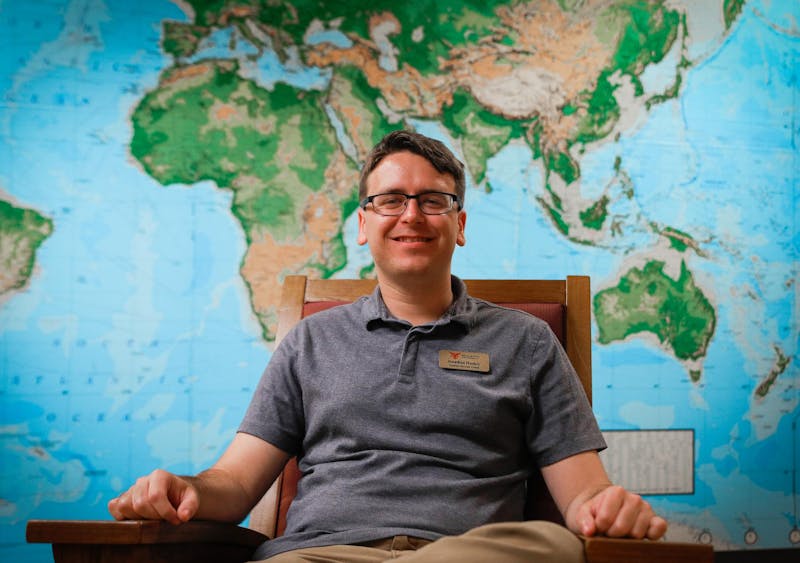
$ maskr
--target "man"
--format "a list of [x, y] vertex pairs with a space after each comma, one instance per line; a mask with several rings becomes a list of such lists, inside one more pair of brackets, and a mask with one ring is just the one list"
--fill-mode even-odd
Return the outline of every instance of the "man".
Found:
[[[288, 334], [273, 355], [237, 435], [216, 465], [194, 477], [181, 477], [159, 470], [141, 479], [108, 506], [114, 518], [161, 518], [177, 524], [193, 518], [238, 522], [252, 509], [292, 455], [297, 455], [302, 475], [289, 515], [286, 535], [263, 544], [255, 556], [282, 563], [304, 561], [377, 562], [400, 557], [409, 561], [583, 561], [581, 545], [573, 533], [659, 539], [667, 526], [640, 497], [610, 483], [596, 452], [605, 446], [574, 371], [550, 329], [539, 319], [468, 297], [461, 281], [451, 275], [451, 259], [456, 245], [465, 245], [464, 167], [441, 142], [411, 132], [397, 131], [386, 136], [369, 154], [361, 174], [358, 244], [369, 244], [379, 284], [372, 296], [308, 317]], [[522, 522], [525, 478], [538, 466], [570, 530], [544, 522]], [[439, 358], [439, 351], [475, 351], [489, 362], [484, 370], [463, 371]]]

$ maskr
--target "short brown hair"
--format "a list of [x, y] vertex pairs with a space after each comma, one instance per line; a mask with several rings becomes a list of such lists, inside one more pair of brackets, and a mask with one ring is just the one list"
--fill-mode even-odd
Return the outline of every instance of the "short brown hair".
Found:
[[415, 132], [403, 130], [397, 130], [386, 135], [375, 145], [367, 156], [361, 171], [359, 185], [359, 201], [367, 196], [367, 178], [386, 156], [397, 152], [408, 151], [423, 157], [430, 162], [439, 173], [448, 174], [452, 176], [455, 182], [456, 193], [463, 209], [465, 194], [465, 177], [464, 166], [442, 142]]

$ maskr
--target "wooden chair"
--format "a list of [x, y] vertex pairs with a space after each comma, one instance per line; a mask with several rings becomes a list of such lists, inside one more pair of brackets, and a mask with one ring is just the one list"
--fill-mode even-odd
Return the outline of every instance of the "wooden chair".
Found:
[[[27, 538], [28, 542], [51, 543], [56, 563], [148, 562], [245, 562], [260, 543], [283, 533], [286, 525], [286, 512], [295, 494], [299, 474], [296, 463], [292, 459], [272, 487], [251, 513], [248, 528], [213, 522], [193, 521], [177, 526], [162, 521], [61, 521], [33, 520], [28, 523]], [[591, 402], [591, 298], [589, 277], [570, 276], [563, 280], [466, 280], [468, 291], [471, 295], [506, 306], [525, 310], [547, 321], [563, 345]], [[303, 317], [372, 292], [375, 280], [314, 280], [301, 276], [287, 276], [284, 283], [279, 311], [277, 341]], [[713, 548], [707, 545], [595, 537], [583, 539], [588, 563], [634, 562], [651, 563], [681, 561], [688, 562], [713, 562]], [[538, 472], [528, 484], [529, 497], [526, 504], [526, 517], [563, 522]]]

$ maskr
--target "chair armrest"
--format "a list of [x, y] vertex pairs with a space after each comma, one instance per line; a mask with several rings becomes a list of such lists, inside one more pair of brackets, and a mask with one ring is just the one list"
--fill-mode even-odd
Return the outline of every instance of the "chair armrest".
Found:
[[[243, 562], [249, 560], [254, 550], [269, 538], [259, 532], [231, 524], [202, 521], [192, 521], [176, 526], [163, 521], [145, 520], [119, 521], [88, 521], [32, 520], [27, 524], [26, 537], [29, 543], [51, 543], [55, 563], [87, 562], [102, 563], [134, 563], [145, 562], [164, 563]], [[699, 544], [597, 537], [582, 537], [587, 563], [671, 563], [678, 561], [697, 563], [710, 563], [714, 561], [713, 546]]]
[[269, 538], [258, 532], [231, 524], [203, 521], [192, 521], [176, 526], [164, 521], [146, 520], [116, 521], [88, 521], [32, 520], [27, 524], [26, 537], [29, 543], [51, 543], [55, 563], [83, 562], [90, 561], [98, 563], [108, 562], [129, 563], [150, 561], [159, 563], [218, 562], [240, 563], [249, 560], [256, 547]]
[[712, 563], [714, 559], [713, 547], [709, 545], [690, 543], [610, 538], [604, 537], [589, 537], [581, 536], [587, 563], [673, 563], [677, 562], [692, 563]]

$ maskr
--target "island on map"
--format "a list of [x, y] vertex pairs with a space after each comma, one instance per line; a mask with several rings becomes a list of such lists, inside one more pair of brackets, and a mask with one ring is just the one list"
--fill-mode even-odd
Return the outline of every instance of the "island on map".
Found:
[[664, 262], [654, 260], [646, 263], [643, 268], [632, 268], [623, 275], [616, 286], [599, 291], [594, 298], [594, 309], [599, 331], [598, 341], [603, 344], [624, 340], [631, 336], [644, 333], [653, 334], [670, 353], [691, 366], [689, 372], [693, 381], [698, 381], [702, 374], [696, 362], [704, 357], [716, 324], [716, 314], [714, 308], [695, 283], [692, 275], [682, 261], [678, 280], [674, 279], [664, 272]]
[[37, 250], [41, 245], [53, 232], [53, 222], [35, 211], [15, 206], [6, 201], [0, 199], [0, 301], [12, 291], [23, 289], [31, 278], [34, 268]]
[[770, 390], [779, 376], [784, 373], [788, 366], [791, 362], [791, 358], [786, 355], [780, 347], [774, 346], [776, 357], [774, 364], [767, 376], [763, 379], [757, 387], [754, 393], [757, 399], [762, 399], [768, 395]]

